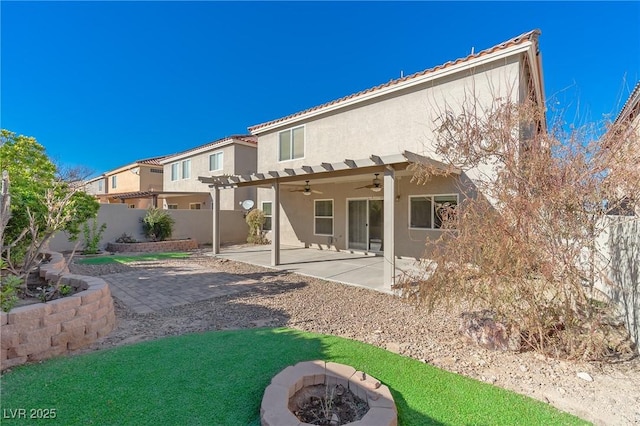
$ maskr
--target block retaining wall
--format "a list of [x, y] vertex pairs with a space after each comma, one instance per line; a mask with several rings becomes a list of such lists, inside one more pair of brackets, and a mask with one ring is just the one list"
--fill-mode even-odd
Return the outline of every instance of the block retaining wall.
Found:
[[61, 282], [81, 290], [71, 296], [42, 303], [18, 307], [9, 311], [0, 313], [0, 371], [28, 362], [43, 360], [85, 347], [111, 332], [115, 327], [116, 322], [113, 301], [108, 284], [100, 278], [69, 274], [63, 256], [59, 253], [52, 252], [49, 263], [40, 266], [40, 276], [48, 280], [56, 280], [61, 276]]
[[159, 252], [186, 251], [198, 249], [198, 241], [191, 239], [188, 240], [176, 240], [152, 242], [128, 243], [108, 243], [106, 250], [110, 252]]

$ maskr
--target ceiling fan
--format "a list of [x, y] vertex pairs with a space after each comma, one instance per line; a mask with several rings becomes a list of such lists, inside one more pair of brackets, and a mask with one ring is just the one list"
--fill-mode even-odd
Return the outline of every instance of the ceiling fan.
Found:
[[312, 193], [318, 194], [322, 194], [322, 192], [316, 190], [312, 190], [309, 184], [309, 180], [305, 180], [306, 183], [304, 187], [290, 190], [290, 192], [302, 192], [303, 194], [308, 196]]
[[380, 179], [378, 177], [379, 173], [375, 173], [375, 177], [373, 180], [372, 184], [356, 188], [354, 189], [370, 189], [374, 192], [378, 192], [382, 190], [382, 183]]

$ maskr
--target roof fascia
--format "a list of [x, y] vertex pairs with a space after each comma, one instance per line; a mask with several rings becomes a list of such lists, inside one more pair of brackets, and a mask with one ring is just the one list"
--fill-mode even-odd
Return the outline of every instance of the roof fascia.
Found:
[[281, 127], [289, 127], [294, 125], [301, 121], [307, 120], [314, 117], [345, 108], [399, 91], [419, 85], [429, 81], [444, 77], [472, 68], [480, 66], [531, 50], [535, 43], [529, 40], [516, 45], [508, 47], [498, 52], [495, 52], [475, 58], [463, 63], [457, 64], [420, 76], [408, 81], [399, 83], [390, 87], [386, 87], [371, 93], [365, 93], [352, 99], [348, 99], [338, 104], [331, 105], [299, 115], [253, 130], [249, 130], [254, 135], [258, 135], [270, 132]]
[[152, 167], [155, 165], [152, 165], [144, 163], [135, 162], [110, 171], [104, 173], [105, 178], [106, 177], [126, 171], [137, 167]]
[[532, 48], [527, 51], [527, 55], [532, 68], [531, 73], [534, 77], [534, 84], [536, 92], [536, 100], [540, 106], [544, 106], [545, 101], [544, 96], [544, 84], [543, 73], [541, 63], [541, 53]]
[[257, 148], [257, 144], [244, 141], [237, 139], [229, 139], [221, 142], [210, 145], [206, 145], [199, 148], [192, 149], [175, 155], [167, 157], [160, 162], [160, 164], [164, 165], [178, 161], [188, 158], [210, 151], [215, 151], [230, 145], [239, 145]]

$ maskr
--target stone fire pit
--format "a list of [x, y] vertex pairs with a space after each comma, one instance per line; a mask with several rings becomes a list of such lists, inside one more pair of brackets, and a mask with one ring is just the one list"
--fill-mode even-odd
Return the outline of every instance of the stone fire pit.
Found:
[[369, 409], [361, 420], [347, 424], [354, 426], [397, 426], [397, 410], [392, 396], [387, 386], [383, 385], [375, 378], [350, 366], [331, 362], [316, 360], [298, 363], [294, 366], [289, 366], [272, 378], [271, 383], [265, 390], [261, 406], [261, 425], [266, 426], [295, 426], [312, 425], [300, 421], [292, 412], [290, 408], [292, 397], [303, 388], [318, 385], [330, 386], [339, 384], [350, 391], [356, 396], [367, 402]]

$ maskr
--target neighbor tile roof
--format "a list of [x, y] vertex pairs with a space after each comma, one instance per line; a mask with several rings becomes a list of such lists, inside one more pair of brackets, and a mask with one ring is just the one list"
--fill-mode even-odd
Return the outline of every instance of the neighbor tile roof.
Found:
[[617, 122], [625, 118], [633, 115], [635, 109], [637, 109], [640, 102], [640, 80], [634, 88], [631, 94], [623, 106], [619, 113], [614, 122]]
[[173, 154], [163, 157], [163, 159], [180, 156], [212, 146], [228, 141], [237, 140], [257, 145], [257, 137], [252, 135], [232, 135], [210, 142], [206, 143], [202, 145], [194, 147], [184, 151]]
[[160, 167], [161, 163], [159, 162], [167, 156], [159, 156], [161, 157], [156, 157], [139, 160], [138, 160], [134, 163], [140, 164], [159, 165]]
[[530, 41], [537, 43], [537, 39], [541, 33], [539, 29], [534, 29], [490, 48], [440, 65], [407, 76], [392, 80], [386, 83], [343, 97], [333, 101], [292, 114], [275, 120], [252, 126], [247, 129], [251, 132], [299, 116], [350, 100], [354, 98], [405, 82], [462, 63], [517, 45]]

